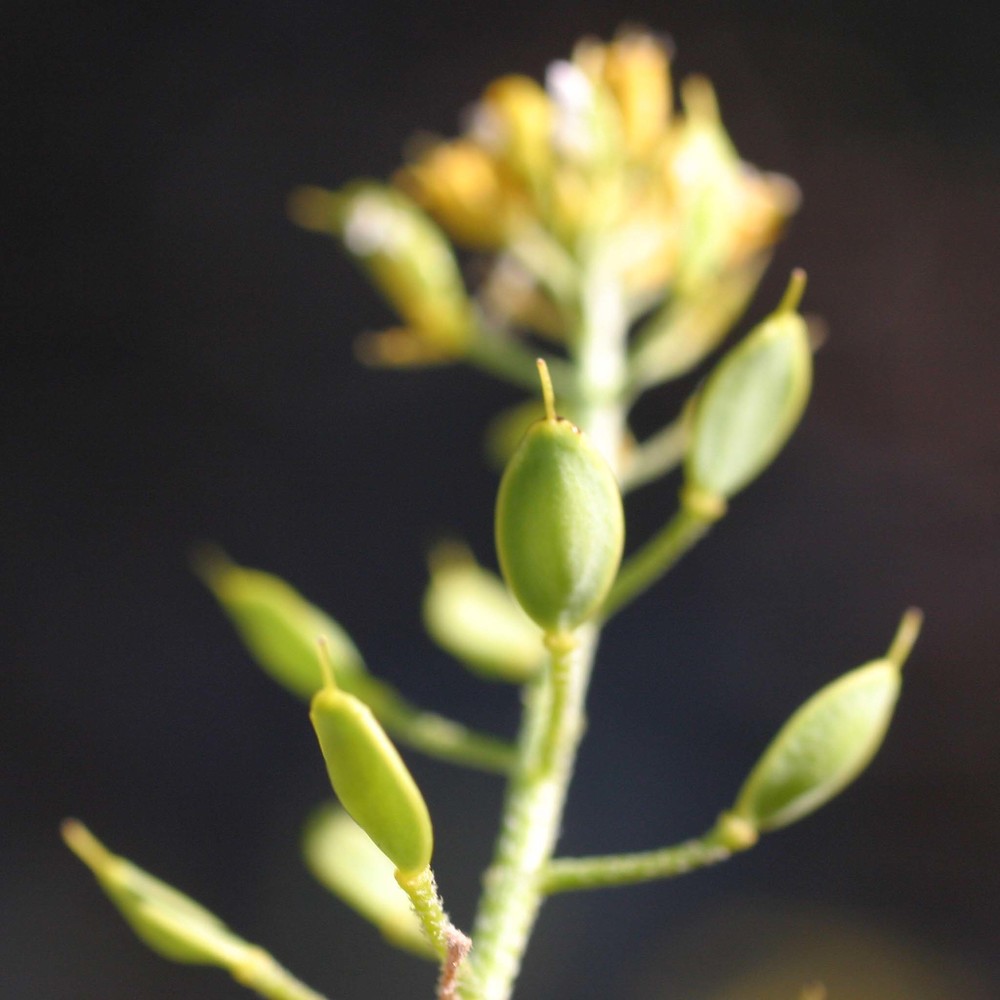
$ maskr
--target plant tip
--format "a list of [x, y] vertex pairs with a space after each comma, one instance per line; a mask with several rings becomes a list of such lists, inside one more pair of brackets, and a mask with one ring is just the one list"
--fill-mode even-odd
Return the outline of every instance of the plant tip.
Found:
[[904, 612], [887, 654], [887, 659], [894, 663], [898, 668], [902, 668], [908, 657], [921, 631], [923, 620], [923, 613], [921, 609], [912, 606]]

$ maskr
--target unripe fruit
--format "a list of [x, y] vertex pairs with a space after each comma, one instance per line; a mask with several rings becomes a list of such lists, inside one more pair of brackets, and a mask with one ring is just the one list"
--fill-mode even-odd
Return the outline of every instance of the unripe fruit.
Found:
[[430, 864], [433, 845], [431, 821], [422, 795], [396, 749], [368, 707], [357, 698], [330, 685], [318, 692], [312, 700], [310, 715], [326, 765], [332, 787], [344, 808], [397, 868], [407, 874], [419, 873]]
[[604, 601], [618, 571], [624, 543], [624, 518], [621, 496], [614, 474], [600, 453], [575, 425], [555, 415], [551, 385], [543, 362], [539, 363], [548, 416], [532, 425], [508, 465], [499, 488], [495, 522], [496, 544], [501, 570], [509, 588], [527, 614], [548, 634], [569, 632], [592, 616]]
[[812, 361], [806, 322], [795, 310], [805, 284], [805, 273], [795, 272], [780, 307], [724, 356], [707, 380], [696, 401], [690, 434], [691, 443], [685, 462], [686, 483], [705, 494], [712, 494], [724, 500], [732, 497], [757, 477], [782, 449], [802, 416], [810, 392]]
[[905, 615], [892, 647], [886, 657], [869, 663], [838, 678], [808, 699], [787, 721], [756, 764], [739, 793], [732, 813], [761, 832], [783, 827], [818, 809], [852, 782], [870, 762], [884, 740], [901, 687], [901, 667], [919, 631], [920, 613], [912, 610]]
[[194, 900], [122, 857], [112, 853], [77, 820], [65, 820], [61, 832], [68, 847], [90, 868], [104, 891], [140, 939], [152, 950], [168, 960], [182, 963], [216, 965], [231, 969], [245, 957], [251, 946], [231, 932], [221, 920]]

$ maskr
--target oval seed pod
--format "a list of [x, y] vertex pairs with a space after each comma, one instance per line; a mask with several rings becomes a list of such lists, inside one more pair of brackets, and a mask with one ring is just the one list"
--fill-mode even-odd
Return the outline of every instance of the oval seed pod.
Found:
[[805, 320], [794, 310], [804, 289], [805, 274], [796, 271], [779, 308], [725, 355], [708, 378], [696, 401], [691, 433], [691, 443], [685, 465], [686, 481], [701, 491], [729, 499], [759, 475], [783, 447], [803, 413], [810, 392], [812, 360]]
[[355, 697], [328, 685], [316, 694], [312, 701], [310, 715], [326, 765], [332, 787], [344, 808], [401, 873], [417, 874], [429, 865], [433, 847], [432, 826], [424, 799], [395, 747], [366, 705]]
[[621, 496], [615, 477], [604, 458], [576, 426], [555, 415], [551, 385], [543, 362], [538, 363], [542, 374], [547, 416], [532, 426], [506, 468], [499, 488], [495, 519], [496, 544], [501, 569], [508, 586], [526, 613], [547, 633], [571, 631], [599, 609], [618, 571], [624, 543], [624, 518]]
[[365, 671], [362, 657], [347, 634], [338, 623], [307, 601], [301, 594], [280, 578], [264, 572], [239, 566], [222, 553], [213, 549], [200, 552], [196, 558], [196, 569], [231, 620], [254, 659], [276, 681], [301, 698], [309, 699], [324, 685], [323, 675], [316, 653], [317, 638], [324, 640], [337, 684], [348, 684], [350, 677]]
[[423, 619], [428, 632], [438, 644], [467, 666], [470, 670], [487, 679], [523, 683], [537, 673], [545, 661], [547, 655], [537, 628], [525, 614], [499, 578], [479, 565], [465, 547], [457, 543], [446, 543], [436, 547], [430, 556], [431, 578], [423, 600]]
[[751, 823], [759, 832], [781, 828], [818, 809], [852, 782], [867, 766], [883, 742], [900, 691], [901, 667], [919, 631], [919, 612], [911, 611], [905, 616], [888, 655], [849, 672], [817, 692], [790, 717], [754, 767], [738, 795], [732, 814]]

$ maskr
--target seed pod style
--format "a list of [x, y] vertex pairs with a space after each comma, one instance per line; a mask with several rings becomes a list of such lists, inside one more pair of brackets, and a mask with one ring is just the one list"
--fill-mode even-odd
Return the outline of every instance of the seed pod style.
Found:
[[620, 564], [624, 540], [624, 517], [620, 492], [611, 468], [583, 432], [566, 420], [556, 416], [551, 385], [543, 362], [539, 362], [546, 405], [546, 417], [532, 425], [507, 467], [501, 481], [496, 507], [495, 530], [498, 557], [504, 578], [522, 608], [547, 634], [570, 632], [596, 612], [610, 589]]
[[902, 665], [919, 629], [919, 612], [909, 612], [904, 618], [889, 654], [847, 673], [812, 695], [787, 721], [752, 770], [737, 797], [732, 813], [761, 832], [781, 828], [818, 809], [852, 782], [870, 762], [884, 740], [900, 690]]
[[312, 701], [310, 715], [326, 765], [332, 787], [344, 808], [392, 863], [404, 874], [416, 874], [428, 867], [432, 854], [433, 836], [430, 818], [423, 797], [395, 747], [366, 705], [350, 694], [329, 685], [316, 694]]
[[696, 402], [691, 433], [691, 444], [685, 463], [686, 482], [698, 491], [728, 499], [744, 488], [766, 468], [785, 444], [802, 415], [810, 392], [812, 363], [805, 320], [794, 310], [804, 288], [805, 274], [796, 272], [778, 309], [722, 358], [708, 379]]

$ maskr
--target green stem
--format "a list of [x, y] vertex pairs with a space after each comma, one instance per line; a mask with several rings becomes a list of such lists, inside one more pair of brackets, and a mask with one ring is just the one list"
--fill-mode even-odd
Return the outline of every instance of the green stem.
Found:
[[716, 518], [683, 504], [667, 524], [624, 563], [602, 610], [602, 615], [606, 620], [650, 586], [670, 569], [707, 533]]
[[366, 703], [378, 719], [399, 742], [439, 759], [496, 773], [508, 773], [514, 765], [516, 758], [515, 748], [507, 742], [471, 729], [448, 718], [418, 708], [398, 694], [393, 688], [368, 675], [360, 675], [342, 683], [343, 688]]
[[634, 448], [623, 463], [621, 485], [623, 492], [628, 492], [661, 477], [676, 467], [682, 461], [689, 437], [688, 422], [683, 414]]
[[518, 745], [518, 763], [509, 781], [500, 835], [492, 864], [483, 877], [485, 886], [472, 934], [474, 946], [469, 962], [470, 974], [459, 988], [462, 1000], [505, 1000], [509, 997], [543, 897], [541, 875], [554, 850], [583, 721], [583, 710], [596, 641], [596, 631], [588, 627], [577, 631], [578, 645], [572, 650], [561, 648], [553, 651], [551, 668], [525, 688], [525, 710]]
[[[467, 363], [503, 380], [531, 391], [537, 391], [538, 379], [534, 353], [526, 349], [522, 342], [480, 325], [469, 342], [464, 359]], [[559, 361], [554, 361], [556, 369], [560, 367]]]
[[446, 957], [449, 945], [449, 937], [455, 930], [443, 906], [432, 870], [429, 866], [415, 875], [406, 875], [397, 870], [395, 874], [396, 881], [407, 894], [427, 938], [431, 943], [437, 956], [443, 961]]
[[277, 962], [271, 955], [262, 949], [252, 947], [241, 960], [229, 969], [235, 981], [269, 1000], [325, 1000], [324, 996], [310, 988], [295, 977]]
[[[549, 637], [550, 667], [524, 687], [525, 700], [515, 768], [509, 777], [499, 837], [485, 882], [473, 931], [474, 947], [460, 989], [461, 1000], [508, 1000], [544, 896], [542, 877], [555, 849], [585, 718], [585, 702], [599, 637], [599, 627], [586, 624], [572, 635], [576, 644]], [[625, 410], [621, 392], [625, 374], [625, 341], [628, 322], [620, 281], [596, 260], [586, 269], [580, 292], [581, 322], [571, 345], [574, 368], [574, 400], [577, 419], [616, 472], [624, 434]]]
[[647, 852], [578, 858], [561, 858], [550, 861], [545, 871], [542, 884], [546, 894], [570, 891], [608, 888], [674, 877], [727, 860], [736, 852], [748, 849], [756, 843], [757, 835], [749, 825], [725, 813], [714, 828], [702, 836], [679, 844]]

